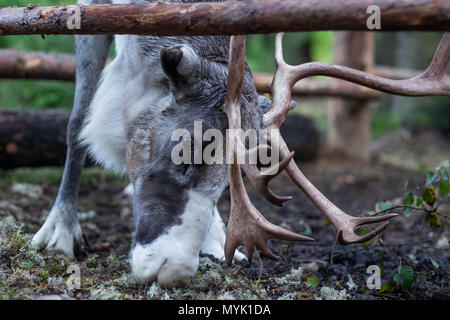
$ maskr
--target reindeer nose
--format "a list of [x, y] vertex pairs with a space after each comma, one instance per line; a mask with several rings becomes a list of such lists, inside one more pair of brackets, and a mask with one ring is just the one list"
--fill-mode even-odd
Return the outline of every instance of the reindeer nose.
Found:
[[198, 254], [197, 257], [169, 256], [164, 256], [164, 254], [155, 252], [151, 246], [143, 246], [137, 243], [131, 255], [131, 265], [132, 271], [137, 281], [141, 283], [148, 283], [157, 282], [158, 285], [165, 288], [178, 287], [185, 286], [196, 273], [198, 266]]

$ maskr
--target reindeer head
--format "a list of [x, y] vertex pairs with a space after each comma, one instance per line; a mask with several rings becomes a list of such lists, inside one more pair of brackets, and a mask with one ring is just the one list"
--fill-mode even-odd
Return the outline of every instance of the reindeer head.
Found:
[[[124, 99], [130, 103], [125, 109], [125, 116], [127, 143], [127, 162], [128, 172], [134, 187], [133, 209], [136, 234], [130, 256], [132, 268], [136, 278], [143, 282], [157, 281], [160, 285], [167, 286], [179, 285], [189, 280], [197, 270], [200, 250], [211, 223], [216, 203], [228, 183], [224, 149], [222, 160], [207, 164], [202, 157], [198, 162], [197, 151], [201, 155], [210, 142], [203, 142], [202, 135], [209, 129], [217, 129], [226, 137], [225, 131], [228, 125], [227, 117], [223, 109], [227, 86], [229, 37], [213, 37], [199, 39], [166, 39], [150, 50], [148, 42], [141, 44], [143, 49], [140, 61], [146, 61], [151, 66], [148, 80], [140, 80], [138, 86], [145, 86], [142, 90], [134, 88], [130, 91], [142, 91], [140, 98], [132, 97]], [[267, 101], [257, 95], [250, 72], [247, 66], [241, 103], [244, 127], [257, 129], [262, 123], [262, 107], [267, 107]], [[179, 154], [187, 161], [177, 161]], [[187, 147], [178, 153], [177, 146]], [[189, 152], [186, 159], [186, 148]]]

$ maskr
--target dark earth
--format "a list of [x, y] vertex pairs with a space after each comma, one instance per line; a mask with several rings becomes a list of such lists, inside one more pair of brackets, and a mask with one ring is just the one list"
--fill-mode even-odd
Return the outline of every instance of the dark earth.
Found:
[[[335, 244], [336, 233], [308, 198], [282, 173], [271, 184], [277, 194], [295, 196], [281, 208], [275, 207], [248, 188], [255, 205], [271, 222], [314, 238], [317, 242], [309, 244], [270, 240], [270, 248], [281, 257], [276, 261], [255, 255], [251, 266], [240, 264], [229, 267], [211, 257], [202, 259], [198, 274], [188, 288], [165, 290], [154, 285], [138, 286], [130, 274], [127, 258], [133, 231], [131, 206], [129, 198], [121, 193], [128, 181], [104, 173], [98, 169], [89, 169], [84, 172], [79, 195], [79, 209], [82, 219], [81, 224], [85, 237], [83, 244], [84, 251], [77, 261], [43, 252], [43, 263], [15, 263], [11, 256], [14, 250], [6, 252], [0, 248], [0, 299], [15, 299], [57, 298], [66, 299], [306, 299], [450, 299], [449, 277], [450, 259], [448, 221], [442, 221], [442, 228], [431, 227], [425, 221], [423, 212], [415, 211], [408, 217], [402, 214], [392, 221], [384, 233], [368, 243], [343, 246]], [[408, 180], [407, 190], [417, 192], [416, 187], [424, 184], [426, 172], [393, 165], [377, 156], [371, 163], [362, 163], [349, 160], [328, 152], [322, 152], [316, 161], [298, 164], [307, 177], [332, 201], [347, 213], [362, 216], [375, 209], [377, 203], [387, 200], [397, 204], [405, 193], [404, 186]], [[47, 215], [56, 196], [61, 169], [3, 171], [0, 186], [0, 221], [5, 221], [7, 216], [14, 216], [16, 223], [23, 223], [22, 233], [27, 240], [37, 231]], [[371, 265], [380, 266], [382, 290], [368, 289], [366, 285], [367, 269]], [[70, 278], [66, 268], [75, 262], [81, 268], [81, 285], [79, 289], [68, 289], [65, 282]], [[12, 184], [25, 181], [43, 191], [34, 197], [13, 190]], [[399, 285], [395, 280], [398, 269], [406, 267], [413, 272], [405, 285]], [[229, 192], [225, 192], [219, 203], [219, 209], [226, 222], [230, 204]], [[448, 197], [439, 205], [439, 212], [448, 213]], [[448, 137], [442, 140], [448, 148]], [[41, 176], [33, 177], [40, 170]], [[9, 237], [4, 231], [1, 237]]]

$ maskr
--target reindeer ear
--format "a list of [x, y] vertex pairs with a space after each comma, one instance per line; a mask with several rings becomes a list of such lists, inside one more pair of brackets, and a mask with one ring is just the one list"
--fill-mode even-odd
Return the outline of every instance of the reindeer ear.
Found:
[[[272, 105], [272, 100], [262, 95], [258, 95], [258, 105], [262, 110], [263, 114], [267, 113], [270, 109]], [[293, 100], [291, 100], [290, 106], [290, 110], [294, 109], [296, 106], [296, 102]]]
[[270, 109], [272, 104], [272, 100], [268, 98], [267, 97], [262, 95], [258, 95], [258, 107], [262, 110], [263, 114], [267, 113]]
[[161, 64], [164, 71], [171, 81], [177, 86], [184, 85], [188, 84], [195, 78], [198, 71], [200, 62], [198, 57], [194, 51], [188, 47], [184, 46], [180, 47], [163, 48], [161, 51]]

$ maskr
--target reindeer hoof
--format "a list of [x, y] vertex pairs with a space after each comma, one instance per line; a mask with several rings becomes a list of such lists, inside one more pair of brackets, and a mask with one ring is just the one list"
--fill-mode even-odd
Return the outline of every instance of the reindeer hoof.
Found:
[[82, 236], [81, 228], [77, 220], [68, 224], [67, 217], [72, 216], [63, 210], [57, 208], [53, 208], [45, 223], [32, 239], [32, 243], [38, 250], [47, 249], [54, 253], [63, 254], [71, 258], [75, 257], [73, 250], [79, 248], [80, 241]]

